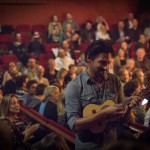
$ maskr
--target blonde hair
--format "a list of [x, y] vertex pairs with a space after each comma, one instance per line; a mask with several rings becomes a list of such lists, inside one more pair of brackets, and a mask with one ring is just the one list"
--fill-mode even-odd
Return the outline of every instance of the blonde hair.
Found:
[[46, 99], [51, 96], [51, 93], [57, 89], [60, 89], [58, 87], [54, 85], [49, 85], [51, 86], [47, 86], [44, 91], [44, 95]]
[[15, 95], [13, 94], [9, 94], [4, 96], [2, 101], [0, 105], [0, 118], [6, 118], [9, 114], [9, 108], [11, 103], [12, 97], [16, 97], [17, 99], [19, 98]]
[[60, 114], [60, 116], [64, 114], [65, 112], [65, 90], [64, 90], [60, 93], [60, 97], [59, 100], [57, 104], [57, 110], [59, 116]]

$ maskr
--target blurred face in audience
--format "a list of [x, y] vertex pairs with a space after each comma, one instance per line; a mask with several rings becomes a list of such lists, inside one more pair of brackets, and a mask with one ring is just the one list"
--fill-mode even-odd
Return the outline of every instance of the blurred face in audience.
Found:
[[37, 83], [33, 83], [30, 87], [29, 93], [32, 95], [35, 95], [36, 91]]
[[63, 41], [62, 45], [63, 43], [63, 48], [65, 49], [69, 49], [70, 46], [68, 41]]
[[20, 106], [18, 100], [14, 95], [13, 97], [11, 97], [9, 109], [9, 112], [13, 114], [16, 114], [20, 112]]
[[135, 66], [135, 61], [132, 59], [127, 59], [126, 64], [127, 69], [132, 70], [133, 70], [133, 69]]
[[141, 34], [139, 40], [141, 43], [145, 43], [146, 42], [146, 38], [144, 34]]
[[144, 75], [143, 71], [139, 71], [137, 75], [137, 78], [141, 85], [142, 84], [144, 83]]
[[118, 54], [118, 55], [120, 58], [124, 58], [125, 57], [125, 53], [123, 49], [119, 49]]
[[125, 51], [129, 48], [128, 47], [127, 41], [126, 43], [125, 41], [121, 43], [121, 49], [122, 47]]
[[44, 76], [45, 69], [43, 68], [45, 67], [39, 66], [38, 71], [38, 77], [41, 78]]
[[17, 33], [15, 38], [17, 42], [21, 42], [22, 38], [21, 34], [19, 33]]
[[129, 80], [129, 72], [125, 69], [122, 73], [120, 77], [120, 80], [124, 83], [128, 82]]
[[122, 30], [124, 29], [124, 22], [123, 21], [119, 21], [118, 24], [118, 28]]
[[58, 16], [56, 15], [53, 16], [53, 21], [56, 22], [58, 21]]
[[92, 28], [92, 24], [89, 22], [86, 23], [86, 28], [87, 30], [91, 30]]
[[133, 19], [133, 27], [137, 27], [138, 25], [138, 20], [137, 19]]
[[36, 66], [36, 62], [34, 58], [30, 58], [28, 62], [28, 67], [32, 69], [34, 69]]
[[71, 13], [67, 13], [66, 16], [67, 20], [72, 20], [73, 18], [72, 14]]
[[143, 48], [138, 48], [136, 53], [137, 57], [137, 58], [139, 61], [143, 61], [144, 58], [146, 53], [145, 54], [145, 49]]
[[55, 87], [51, 93], [50, 96], [54, 103], [57, 103], [59, 100], [60, 92], [58, 87]]
[[59, 55], [62, 59], [63, 58], [66, 56], [66, 53], [64, 49], [60, 49], [59, 51]]
[[134, 17], [133, 13], [129, 13], [128, 16], [128, 17], [131, 21]]
[[52, 69], [56, 68], [55, 67], [55, 60], [54, 59], [50, 59], [48, 62], [48, 67]]

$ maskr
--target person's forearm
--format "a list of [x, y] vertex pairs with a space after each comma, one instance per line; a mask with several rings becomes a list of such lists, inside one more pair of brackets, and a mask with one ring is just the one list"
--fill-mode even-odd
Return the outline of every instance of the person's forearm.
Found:
[[95, 114], [94, 114], [91, 116], [77, 119], [75, 122], [75, 131], [79, 131], [83, 130], [91, 128], [90, 127], [90, 126], [99, 121], [99, 122], [104, 119], [106, 118], [106, 112], [104, 111], [100, 111], [102, 112], [99, 112]]

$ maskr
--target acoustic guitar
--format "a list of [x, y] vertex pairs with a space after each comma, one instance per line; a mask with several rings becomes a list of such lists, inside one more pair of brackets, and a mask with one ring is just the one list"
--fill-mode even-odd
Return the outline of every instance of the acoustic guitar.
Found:
[[[114, 105], [115, 103], [114, 101], [110, 100], [106, 100], [105, 102], [100, 105], [96, 104], [88, 104], [88, 105], [84, 107], [83, 112], [83, 117], [87, 117], [91, 116], [96, 113], [99, 112], [107, 107], [111, 105]], [[111, 118], [106, 119], [102, 119], [101, 122], [99, 122], [93, 123], [89, 130], [93, 133], [101, 133], [105, 130], [108, 123], [109, 122], [118, 120], [115, 118], [116, 119], [109, 117]], [[148, 88], [149, 86], [146, 87], [146, 88], [142, 90], [138, 96], [140, 96], [142, 100], [142, 97], [148, 95], [149, 93], [150, 95], [150, 88]], [[122, 105], [125, 106], [130, 104], [131, 100], [131, 98], [127, 98], [126, 100], [122, 102]]]

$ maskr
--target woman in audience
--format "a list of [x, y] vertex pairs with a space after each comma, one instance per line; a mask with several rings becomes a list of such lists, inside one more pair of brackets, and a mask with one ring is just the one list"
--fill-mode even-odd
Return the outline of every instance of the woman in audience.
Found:
[[43, 41], [39, 32], [35, 31], [32, 36], [31, 40], [28, 47], [28, 52], [31, 54], [36, 54], [37, 55], [44, 52], [44, 45]]
[[59, 71], [55, 70], [55, 60], [53, 59], [49, 59], [48, 62], [48, 67], [44, 74], [44, 77], [47, 78], [50, 84], [53, 83], [56, 78], [57, 74], [57, 72]]
[[128, 70], [124, 67], [122, 68], [120, 68], [117, 75], [118, 75], [118, 76], [123, 84], [123, 86], [126, 82], [130, 81], [128, 80], [130, 79]]
[[38, 112], [45, 117], [49, 119], [51, 119], [57, 122], [58, 118], [57, 107], [57, 103], [59, 99], [60, 90], [59, 89], [57, 86], [52, 85], [47, 87], [46, 87], [44, 91], [45, 100], [39, 105]]
[[117, 74], [120, 68], [124, 67], [126, 64], [126, 59], [124, 50], [120, 48], [117, 55], [114, 59], [114, 72], [117, 76]]
[[52, 33], [49, 33], [48, 38], [48, 43], [61, 43], [63, 39], [63, 35], [58, 25], [55, 25], [53, 28]]
[[38, 129], [39, 125], [40, 124], [36, 124], [29, 126], [31, 125], [26, 125], [27, 123], [27, 121], [23, 120], [19, 115], [20, 111], [20, 107], [17, 96], [12, 94], [8, 95], [5, 95], [2, 102], [1, 101], [0, 108], [0, 117], [4, 123], [5, 122], [8, 125], [11, 130], [12, 134], [12, 138], [13, 148], [16, 149], [19, 147], [26, 147], [26, 150], [28, 147], [27, 142], [31, 137], [36, 130]]
[[67, 122], [67, 117], [65, 107], [65, 90], [63, 90], [60, 94], [60, 98], [57, 104], [58, 119], [58, 123], [59, 123], [65, 127], [69, 129]]
[[56, 80], [51, 84], [58, 86], [61, 92], [66, 86], [65, 81], [64, 82], [65, 77], [67, 74], [67, 70], [63, 68], [61, 69], [59, 70], [61, 71], [58, 71]]
[[62, 30], [62, 26], [58, 19], [58, 16], [57, 15], [53, 15], [52, 18], [53, 19], [49, 22], [48, 27], [48, 35], [52, 34], [53, 30], [55, 28], [56, 24], [61, 32]]
[[96, 40], [102, 39], [107, 40], [105, 39], [110, 40], [111, 39], [109, 34], [107, 30], [106, 24], [103, 23], [97, 26], [96, 36]]
[[20, 73], [17, 71], [16, 64], [13, 62], [9, 62], [9, 66], [8, 71], [7, 69], [4, 73], [2, 85], [4, 86], [6, 82], [7, 81], [13, 78], [13, 77], [16, 73]]

